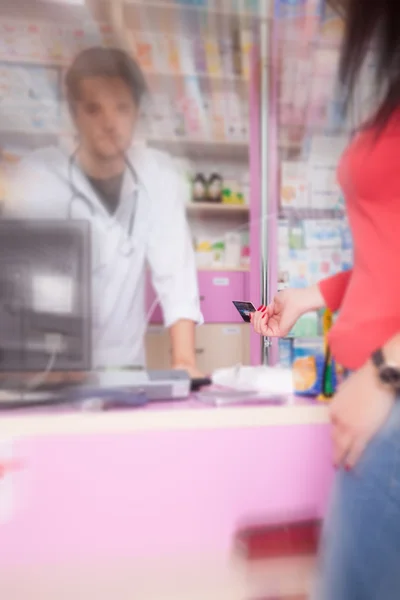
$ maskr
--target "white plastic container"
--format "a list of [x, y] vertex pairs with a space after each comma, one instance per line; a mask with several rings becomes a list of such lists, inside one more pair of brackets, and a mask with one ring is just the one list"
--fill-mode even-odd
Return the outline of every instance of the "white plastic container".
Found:
[[237, 232], [229, 232], [225, 234], [225, 265], [228, 267], [240, 267], [241, 261], [241, 234]]

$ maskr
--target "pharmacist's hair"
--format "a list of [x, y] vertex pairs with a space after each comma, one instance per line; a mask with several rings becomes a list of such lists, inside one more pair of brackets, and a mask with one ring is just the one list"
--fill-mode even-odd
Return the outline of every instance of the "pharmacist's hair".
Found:
[[383, 99], [378, 110], [372, 119], [371, 124], [381, 127], [385, 126], [395, 111], [400, 108], [400, 0], [327, 0], [345, 18], [345, 32], [341, 50], [341, 54], [339, 70], [339, 80], [342, 88], [345, 110], [349, 107], [352, 99], [368, 52], [372, 49], [375, 57], [376, 67], [374, 84], [376, 96]]
[[94, 47], [84, 50], [77, 56], [68, 70], [66, 75], [65, 82], [68, 100], [70, 105], [80, 100], [80, 85], [83, 80], [94, 77], [113, 78], [119, 78], [126, 83], [130, 90], [134, 101], [137, 106], [140, 106], [142, 100], [147, 91], [147, 84], [143, 73], [139, 65], [132, 57], [122, 50], [114, 48]]

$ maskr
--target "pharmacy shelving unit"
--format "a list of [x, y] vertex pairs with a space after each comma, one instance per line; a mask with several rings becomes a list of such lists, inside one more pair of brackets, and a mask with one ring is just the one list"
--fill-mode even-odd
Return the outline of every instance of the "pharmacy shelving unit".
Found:
[[[274, 107], [275, 126], [273, 132], [276, 150], [273, 159], [277, 166], [273, 200], [281, 232], [297, 230], [299, 237], [286, 242], [290, 247], [290, 261], [275, 249], [270, 255], [275, 273], [285, 270], [290, 262], [288, 285], [307, 285], [349, 267], [351, 262], [351, 251], [348, 245], [348, 231], [344, 208], [334, 174], [341, 154], [349, 138], [352, 127], [356, 128], [355, 115], [356, 102], [346, 123], [336, 121], [335, 98], [335, 86], [342, 26], [339, 18], [328, 9], [320, 11], [311, 0], [307, 0], [302, 7], [304, 20], [308, 19], [308, 28], [295, 32], [289, 14], [280, 9], [284, 3], [277, 2], [272, 36], [275, 53], [274, 69], [271, 80], [281, 83], [271, 88], [271, 103]], [[293, 332], [296, 338], [310, 337], [308, 344], [321, 344], [322, 325], [316, 314], [306, 315]], [[284, 366], [289, 366], [291, 340], [281, 341], [280, 359]], [[289, 174], [288, 165], [298, 165], [299, 177]], [[338, 233], [329, 242], [325, 232], [336, 229]], [[287, 189], [302, 190], [288, 200]], [[313, 230], [319, 232], [320, 237], [309, 235]], [[296, 95], [291, 94], [291, 88], [298, 90]]]
[[[15, 35], [15, 52], [6, 52], [6, 38], [0, 56], [0, 67], [17, 68], [41, 67], [58, 71], [59, 99], [62, 103], [62, 77], [75, 51], [69, 46], [63, 47], [59, 40], [51, 37], [64, 28], [76, 33], [72, 37], [79, 47], [84, 47], [92, 42], [121, 46], [134, 53], [133, 32], [150, 31], [160, 36], [167, 35], [190, 37], [193, 23], [205, 29], [212, 45], [217, 49], [221, 32], [245, 27], [255, 35], [259, 26], [259, 14], [256, 2], [215, 0], [196, 5], [176, 1], [92, 0], [88, 1], [40, 0], [28, 5], [20, 0], [7, 0], [0, 8], [0, 23], [9, 23], [8, 37]], [[223, 264], [199, 268], [198, 278], [205, 325], [197, 330], [196, 344], [199, 368], [206, 372], [237, 363], [248, 363], [250, 359], [249, 327], [242, 323], [232, 304], [232, 299], [248, 299], [250, 292], [250, 271], [253, 265], [230, 267]], [[250, 135], [232, 138], [195, 135], [156, 134], [147, 133], [146, 141], [149, 145], [166, 151], [178, 159], [184, 158], [197, 167], [205, 162], [214, 166], [216, 170], [229, 163], [232, 169], [248, 169], [251, 151]], [[185, 53], [180, 46], [181, 70], [146, 63], [146, 57], [138, 57], [146, 74], [151, 92], [161, 88], [168, 94], [180, 89], [189, 78], [212, 92], [224, 93], [226, 89], [236, 90], [247, 101], [254, 71], [259, 65], [253, 62], [246, 72], [207, 69], [199, 70], [195, 64], [187, 64]], [[0, 148], [19, 147], [28, 150], [52, 144], [70, 145], [74, 135], [69, 123], [45, 128], [41, 125], [6, 121], [1, 122]], [[201, 203], [188, 205], [188, 219], [194, 229], [200, 224], [203, 232], [209, 228], [214, 232], [248, 229], [254, 205], [232, 205]], [[169, 362], [168, 337], [163, 329], [161, 310], [155, 309], [147, 337], [148, 362], [151, 367], [165, 367]], [[28, 22], [31, 28], [44, 28], [47, 50], [30, 55], [23, 35]], [[152, 291], [149, 285], [148, 302], [152, 303]]]

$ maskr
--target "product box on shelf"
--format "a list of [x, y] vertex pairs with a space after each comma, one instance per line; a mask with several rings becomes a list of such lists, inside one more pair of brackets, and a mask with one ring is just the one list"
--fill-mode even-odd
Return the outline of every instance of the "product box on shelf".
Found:
[[241, 46], [242, 60], [242, 74], [245, 79], [250, 79], [251, 69], [251, 62], [252, 58], [251, 55], [253, 46], [252, 33], [251, 29], [243, 27], [240, 31]]
[[352, 254], [351, 245], [351, 234], [342, 223], [341, 219], [307, 219], [303, 220], [280, 220], [278, 231], [278, 251], [279, 285], [280, 289], [287, 287], [303, 288], [316, 283], [322, 279], [337, 273], [345, 268], [349, 268]]
[[343, 270], [348, 270], [352, 268], [353, 264], [353, 242], [352, 235], [347, 219], [343, 218], [339, 224], [341, 237], [342, 259], [342, 266]]
[[337, 175], [338, 166], [342, 155], [345, 149], [348, 144], [349, 138], [347, 134], [333, 135], [314, 135], [310, 137], [309, 144], [309, 157], [307, 167], [307, 177], [310, 182], [310, 204], [312, 208], [327, 209], [336, 209], [340, 208], [342, 196]]
[[235, 75], [233, 56], [233, 41], [232, 37], [226, 29], [222, 34], [219, 39], [219, 48], [221, 64], [221, 70], [223, 75], [227, 77], [231, 77]]
[[211, 128], [211, 138], [216, 141], [220, 141], [225, 140], [225, 97], [223, 92], [216, 90], [210, 95], [210, 102]]
[[339, 49], [344, 33], [344, 22], [333, 8], [329, 7], [328, 3], [324, 3], [323, 10], [321, 17], [320, 34], [320, 40], [322, 44]]
[[155, 70], [156, 60], [154, 55], [155, 53], [154, 40], [150, 32], [143, 30], [136, 30], [130, 32], [131, 39], [130, 39], [134, 54], [136, 59], [143, 71], [151, 72]]
[[[288, 241], [290, 250], [302, 250], [306, 248], [305, 239], [304, 222], [299, 220], [294, 220], [289, 222], [288, 227]], [[293, 255], [294, 260], [297, 255]]]
[[342, 240], [341, 225], [339, 219], [305, 219], [302, 223], [304, 234], [304, 246], [309, 249], [336, 248], [340, 248], [342, 245]]
[[293, 362], [292, 369], [294, 394], [301, 396], [311, 396], [316, 397], [324, 393], [324, 381], [328, 376], [330, 379], [329, 385], [334, 393], [338, 383], [338, 372], [337, 367], [334, 361], [328, 361], [325, 353], [324, 344], [322, 339], [295, 339], [293, 343]]
[[240, 232], [229, 231], [225, 234], [224, 243], [224, 263], [227, 267], [232, 268], [236, 268], [240, 267], [241, 263], [242, 236]]
[[293, 360], [293, 338], [283, 338], [278, 340], [279, 358], [279, 366], [283, 368], [291, 368]]
[[179, 46], [180, 63], [181, 63], [182, 72], [189, 75], [196, 74], [194, 53], [193, 50], [193, 42], [192, 38], [188, 33], [181, 31], [177, 39]]
[[201, 269], [240, 269], [242, 265], [242, 240], [240, 235], [232, 232], [225, 233], [224, 240], [217, 240], [213, 241], [204, 239], [204, 240], [199, 239], [196, 243], [195, 247], [197, 267]]
[[281, 204], [282, 208], [306, 208], [309, 204], [309, 193], [307, 175], [307, 167], [305, 163], [301, 162], [287, 161], [283, 161], [281, 167]]
[[312, 338], [318, 336], [319, 332], [319, 328], [318, 315], [315, 311], [301, 316], [296, 323], [289, 335], [294, 338]]
[[22, 131], [26, 132], [35, 131], [58, 131], [60, 124], [59, 89], [59, 74], [57, 69], [43, 67], [29, 66], [0, 65], [0, 102], [1, 106], [0, 117], [0, 130], [5, 131]]
[[165, 71], [174, 74], [178, 74], [183, 71], [182, 67], [178, 41], [175, 35], [166, 32], [161, 34], [158, 38], [159, 50], [161, 51], [156, 53], [156, 60], [161, 72]]
[[99, 24], [99, 31], [102, 44], [107, 47], [116, 47], [118, 44], [118, 36], [112, 26], [106, 23], [107, 24]]
[[194, 214], [191, 223], [193, 238], [193, 243], [196, 254], [196, 259], [198, 267], [204, 269], [213, 269], [218, 268], [233, 271], [237, 270], [241, 271], [246, 269], [249, 265], [249, 232], [247, 228], [233, 228], [229, 223], [215, 222], [211, 222], [205, 223], [202, 219], [196, 220]]
[[207, 61], [205, 49], [203, 40], [202, 36], [200, 32], [196, 32], [191, 39], [195, 73], [202, 75], [207, 73]]
[[106, 46], [111, 46], [115, 44], [116, 36], [111, 26], [107, 24], [95, 24], [90, 21], [82, 22], [79, 26], [75, 26], [47, 21], [16, 19], [9, 19], [1, 18], [0, 23], [0, 60], [8, 60], [35, 63], [53, 63], [67, 64], [83, 49], [92, 46], [102, 44]]
[[329, 115], [329, 107], [331, 99], [335, 96], [338, 69], [339, 55], [337, 49], [324, 46], [320, 44], [314, 49], [312, 61], [312, 75], [309, 84], [309, 102], [307, 116], [307, 120], [310, 128], [324, 130], [330, 128]]
[[0, 137], [1, 131], [12, 132], [32, 133], [39, 132], [58, 134], [60, 121], [59, 108], [59, 104], [51, 101], [43, 102], [32, 105], [17, 105], [4, 107], [0, 112]]
[[178, 99], [178, 107], [182, 112], [184, 117], [186, 134], [189, 138], [199, 138], [203, 139], [208, 137], [208, 128], [207, 109], [203, 101], [203, 97], [199, 79], [196, 76], [186, 77], [184, 83], [185, 87], [184, 92]]
[[309, 93], [311, 82], [311, 58], [308, 50], [300, 49], [282, 49], [280, 57], [280, 63], [278, 109], [278, 116], [279, 124], [284, 127], [299, 127], [304, 128], [310, 98]]
[[143, 120], [143, 133], [148, 136], [157, 138], [168, 138], [174, 135], [173, 103], [170, 94], [162, 89], [160, 85], [160, 89], [154, 91], [150, 99], [143, 108], [142, 116]]
[[343, 266], [342, 261], [342, 252], [341, 248], [323, 248], [315, 249], [310, 250], [306, 249], [294, 250], [289, 250], [289, 256], [284, 256], [281, 267], [285, 266], [287, 270], [289, 287], [303, 288], [316, 283], [322, 279], [335, 274], [342, 270]]
[[310, 257], [308, 251], [303, 249], [301, 250], [291, 250], [289, 256], [288, 267], [289, 287], [298, 288], [304, 288], [310, 285], [310, 275], [311, 271], [310, 266]]
[[183, 6], [200, 7], [207, 7], [208, 5], [209, 0], [175, 0], [176, 3]]
[[215, 35], [206, 34], [204, 44], [205, 42], [205, 49], [207, 68], [208, 74], [214, 76], [218, 76], [222, 74], [221, 65], [221, 58], [219, 50], [218, 40]]
[[30, 104], [50, 100], [56, 101], [59, 97], [59, 69], [35, 66], [0, 65], [0, 102], [2, 107], [8, 104], [13, 105], [16, 101], [20, 104]]
[[311, 159], [308, 165], [308, 175], [310, 194], [310, 207], [314, 208], [332, 210], [337, 209], [339, 198], [341, 194], [339, 184], [337, 180], [337, 163], [332, 160], [324, 162], [320, 160]]
[[52, 59], [60, 60], [66, 58], [65, 49], [65, 30], [49, 23], [33, 22], [17, 19], [0, 19], [0, 59], [6, 60], [11, 59], [43, 62]]
[[226, 92], [226, 108], [225, 131], [225, 136], [227, 140], [239, 140], [243, 139], [243, 134], [241, 101], [238, 92], [231, 90]]

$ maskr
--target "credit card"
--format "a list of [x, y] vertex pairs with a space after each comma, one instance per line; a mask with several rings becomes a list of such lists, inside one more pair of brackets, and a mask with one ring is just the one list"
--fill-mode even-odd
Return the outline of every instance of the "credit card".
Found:
[[251, 302], [239, 301], [233, 301], [233, 303], [236, 308], [240, 314], [242, 318], [246, 323], [250, 323], [250, 317], [251, 313], [256, 312], [256, 310], [254, 306]]

